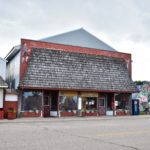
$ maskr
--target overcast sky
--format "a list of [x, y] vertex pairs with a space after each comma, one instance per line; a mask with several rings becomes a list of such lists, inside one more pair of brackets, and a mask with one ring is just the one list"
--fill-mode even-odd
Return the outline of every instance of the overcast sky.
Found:
[[77, 29], [82, 27], [102, 40], [117, 50], [121, 52], [126, 52], [132, 54], [133, 66], [132, 64], [133, 69], [132, 74], [133, 80], [150, 80], [150, 15], [150, 0], [0, 0], [0, 57], [4, 58], [13, 46], [20, 44], [20, 39], [23, 38], [35, 39], [39, 39], [72, 30]]

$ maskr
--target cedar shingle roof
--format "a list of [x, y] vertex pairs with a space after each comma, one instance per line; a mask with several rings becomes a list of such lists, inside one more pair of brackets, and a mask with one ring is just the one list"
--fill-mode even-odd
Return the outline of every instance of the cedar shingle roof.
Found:
[[29, 60], [28, 67], [25, 74], [23, 79], [20, 83], [20, 86], [36, 87], [47, 88], [52, 88], [75, 89], [81, 89], [96, 90], [125, 91], [135, 91], [136, 89], [128, 74], [128, 71], [124, 60], [122, 59], [108, 57], [91, 55], [87, 54], [83, 54], [67, 52], [56, 50], [45, 49], [33, 48], [31, 56]]
[[0, 77], [0, 87], [4, 87], [4, 88], [8, 86], [6, 82], [3, 80], [1, 76]]

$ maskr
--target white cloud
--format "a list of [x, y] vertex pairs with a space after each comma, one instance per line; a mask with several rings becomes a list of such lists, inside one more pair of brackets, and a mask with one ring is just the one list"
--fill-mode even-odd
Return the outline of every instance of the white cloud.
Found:
[[64, 32], [78, 28], [83, 27], [96, 36], [118, 50], [121, 51], [132, 53], [133, 57], [133, 79], [140, 80], [149, 80], [149, 74], [148, 65], [150, 64], [149, 57], [150, 35], [149, 31], [150, 21], [150, 10], [149, 8], [150, 4], [150, 0], [125, 0], [127, 1], [119, 0], [112, 0], [114, 1], [106, 0], [67, 0], [48, 0], [44, 1], [38, 0], [25, 0], [27, 1], [19, 0], [0, 0], [0, 57], [4, 57], [10, 50], [14, 45], [20, 44], [20, 38], [38, 39], [49, 36]]

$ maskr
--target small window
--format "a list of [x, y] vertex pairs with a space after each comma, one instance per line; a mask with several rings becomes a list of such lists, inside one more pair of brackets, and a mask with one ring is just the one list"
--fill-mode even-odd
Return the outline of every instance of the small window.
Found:
[[100, 98], [100, 106], [103, 106], [104, 108], [105, 104], [105, 98]]
[[97, 110], [97, 98], [95, 97], [86, 97], [86, 110], [91, 110], [89, 111], [93, 110]]
[[44, 105], [50, 105], [50, 103], [49, 96], [44, 96]]

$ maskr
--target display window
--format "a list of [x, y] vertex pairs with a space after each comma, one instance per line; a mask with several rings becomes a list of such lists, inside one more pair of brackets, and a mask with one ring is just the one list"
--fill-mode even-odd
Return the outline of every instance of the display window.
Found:
[[116, 112], [125, 112], [123, 113], [128, 114], [130, 109], [129, 110], [130, 106], [129, 105], [130, 95], [126, 94], [116, 94], [115, 97], [115, 102]]
[[96, 112], [97, 112], [97, 98], [95, 97], [86, 97], [85, 99], [86, 103], [85, 101], [86, 106], [86, 110], [87, 114], [89, 112], [93, 112], [91, 113]]
[[42, 106], [42, 92], [38, 91], [24, 91], [23, 94], [23, 99], [22, 110], [25, 111], [32, 111], [30, 112], [34, 111], [38, 111], [41, 110]]
[[64, 111], [71, 112], [75, 110], [77, 110], [77, 103], [78, 99], [77, 101], [77, 96], [60, 96], [60, 111]]

